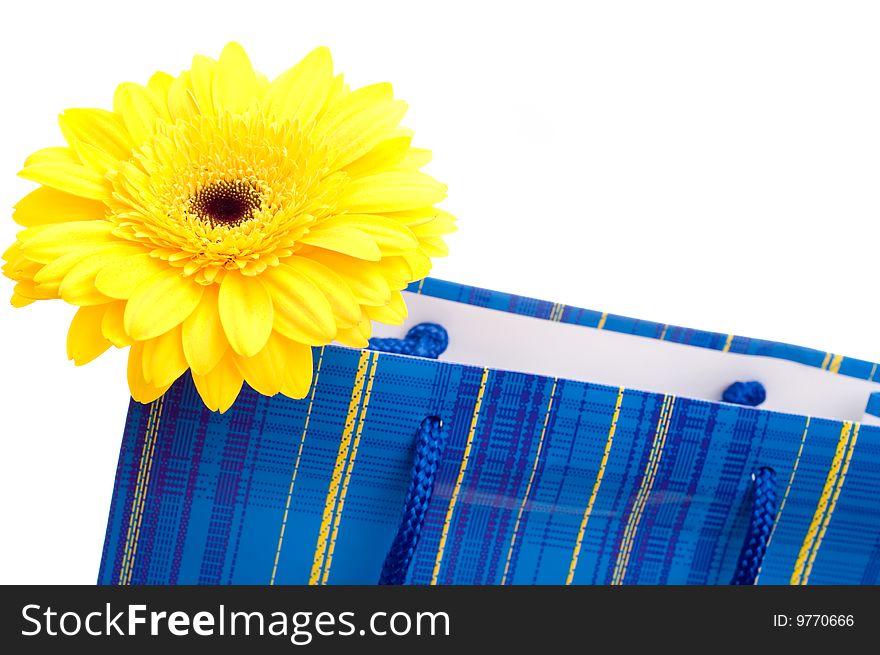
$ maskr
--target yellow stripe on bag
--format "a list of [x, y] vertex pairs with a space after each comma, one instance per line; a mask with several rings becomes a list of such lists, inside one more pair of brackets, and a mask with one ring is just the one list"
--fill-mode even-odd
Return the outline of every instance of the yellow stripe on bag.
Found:
[[827, 528], [834, 512], [837, 502], [839, 496], [843, 487], [852, 456], [857, 442], [859, 430], [859, 425], [857, 424], [853, 427], [852, 436], [843, 466], [829, 508], [825, 515], [822, 526], [816, 539], [804, 573], [802, 585], [808, 584], [813, 565], [822, 543]]
[[439, 573], [443, 558], [450, 525], [465, 474], [469, 461], [471, 449], [477, 426], [489, 370], [484, 368], [469, 430], [468, 436], [458, 474], [450, 499], [441, 534], [430, 585], [437, 585]]
[[331, 523], [338, 499], [339, 490], [346, 461], [348, 458], [351, 442], [366, 376], [366, 370], [370, 352], [365, 350], [361, 353], [351, 395], [346, 421], [338, 449], [337, 456], [326, 497], [324, 510], [320, 527], [309, 580], [310, 585], [318, 584], [326, 553]]
[[829, 371], [833, 373], [839, 373], [840, 367], [843, 360], [844, 355], [835, 355], [832, 359], [829, 366]]
[[152, 465], [152, 460], [155, 449], [155, 440], [164, 404], [164, 395], [151, 404], [139, 466], [134, 496], [130, 513], [123, 560], [120, 570], [119, 584], [124, 585], [130, 584], [133, 572], [133, 565], [138, 543], [144, 504], [144, 499], [149, 482]]
[[138, 474], [136, 480], [132, 503], [129, 513], [129, 517], [118, 582], [120, 585], [124, 584], [127, 571], [128, 560], [131, 548], [133, 529], [136, 521], [135, 517], [137, 506], [138, 496], [141, 486], [143, 476], [145, 469], [144, 464], [148, 450], [149, 436], [155, 416], [156, 408], [158, 403], [153, 402], [150, 407], [141, 455], [138, 467]]
[[852, 429], [852, 422], [844, 422], [841, 431], [838, 443], [826, 480], [810, 525], [804, 540], [789, 583], [793, 585], [805, 584], [804, 576], [805, 570], [833, 493], [838, 481], [842, 465], [847, 449]]
[[542, 450], [544, 440], [557, 386], [558, 381], [555, 377], [549, 399], [533, 465], [522, 502], [516, 519], [507, 555], [502, 578], [501, 585], [505, 585], [507, 578], [510, 563], [517, 537], [519, 528], [524, 511], [529, 498]]
[[638, 530], [647, 500], [653, 488], [654, 483], [656, 479], [656, 475], [665, 445], [671, 422], [671, 418], [674, 408], [676, 398], [672, 397], [668, 406], [663, 431], [655, 464], [651, 473], [651, 478], [645, 494], [644, 494], [636, 516], [634, 524], [627, 547], [623, 564], [620, 575], [619, 584], [622, 584], [625, 578], [636, 534]]
[[276, 552], [269, 584], [274, 585], [281, 551], [294, 487], [308, 430], [315, 396], [315, 391], [317, 387], [321, 369], [324, 353], [324, 347], [321, 347], [316, 368], [315, 378], [312, 387], [309, 402], [297, 454], [292, 473], [284, 511], [282, 521]]
[[733, 334], [729, 334], [726, 339], [722, 352], [726, 352], [725, 353], [729, 352], [733, 342], [734, 336]]
[[651, 493], [668, 432], [669, 421], [675, 401], [673, 397], [664, 395], [662, 406], [652, 445], [652, 449], [645, 467], [642, 482], [626, 526], [612, 577], [612, 585], [622, 584], [626, 571], [632, 548], [647, 498]]
[[[781, 502], [767, 542], [767, 547], [768, 551], [777, 527], [780, 523], [790, 491], [792, 487], [803, 451], [810, 424], [811, 418], [807, 417], [799, 447], [791, 473]], [[759, 584], [761, 570], [755, 578], [755, 584]]]
[[159, 399], [159, 406], [151, 438], [150, 449], [147, 461], [147, 466], [146, 473], [139, 501], [137, 522], [134, 534], [134, 541], [129, 559], [129, 569], [126, 584], [130, 584], [133, 573], [133, 566], [138, 548], [145, 501], [149, 485], [155, 450], [156, 439], [161, 418], [164, 406], [164, 396]]
[[360, 414], [348, 464], [340, 493], [337, 510], [334, 518], [334, 522], [321, 584], [327, 584], [331, 566], [341, 519], [343, 513], [346, 496], [356, 459], [361, 436], [366, 419], [378, 358], [377, 353], [371, 353], [372, 360], [362, 407]]
[[595, 482], [581, 522], [565, 584], [570, 585], [573, 579], [579, 556], [585, 531], [602, 481], [613, 442], [624, 392], [624, 388], [620, 386], [618, 393], [603, 455]]

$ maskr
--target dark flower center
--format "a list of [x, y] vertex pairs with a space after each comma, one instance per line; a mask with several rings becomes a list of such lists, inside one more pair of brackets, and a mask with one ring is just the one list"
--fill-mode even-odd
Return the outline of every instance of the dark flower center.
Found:
[[213, 228], [220, 225], [234, 226], [253, 218], [255, 212], [260, 206], [260, 193], [251, 183], [239, 180], [217, 182], [205, 187], [197, 192], [190, 201], [192, 209], [199, 217], [208, 222]]

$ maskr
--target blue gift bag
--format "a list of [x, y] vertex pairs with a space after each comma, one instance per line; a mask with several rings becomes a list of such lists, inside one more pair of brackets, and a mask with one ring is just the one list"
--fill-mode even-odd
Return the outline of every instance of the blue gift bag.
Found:
[[[874, 584], [880, 581], [880, 377], [877, 364], [789, 345], [657, 324], [429, 279], [412, 285], [407, 296], [411, 316], [406, 327], [386, 328], [368, 351], [329, 346], [316, 350], [314, 386], [305, 400], [263, 396], [246, 387], [228, 413], [212, 413], [203, 406], [187, 374], [150, 406], [132, 402], [124, 432], [99, 578], [101, 584], [374, 584], [380, 581], [419, 584]], [[757, 408], [721, 401], [725, 387], [758, 379], [767, 399]], [[408, 326], [427, 323], [444, 327], [450, 344], [437, 360], [439, 333], [406, 335]]]

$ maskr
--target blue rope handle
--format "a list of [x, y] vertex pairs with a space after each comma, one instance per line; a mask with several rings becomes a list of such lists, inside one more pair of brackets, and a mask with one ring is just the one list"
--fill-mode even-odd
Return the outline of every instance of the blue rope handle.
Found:
[[[419, 426], [412, 472], [400, 525], [384, 562], [379, 581], [379, 585], [400, 585], [404, 583], [417, 546], [434, 488], [436, 476], [446, 440], [441, 418], [429, 415]], [[768, 467], [761, 467], [753, 475], [753, 500], [748, 530], [731, 584], [736, 585], [753, 585], [760, 571], [777, 513], [776, 471]], [[442, 326], [432, 323], [421, 323], [410, 329], [405, 338], [373, 338], [369, 340], [371, 349], [385, 352], [436, 359], [448, 347], [448, 334]], [[723, 398], [725, 402], [754, 406], [761, 404], [767, 395], [759, 381], [735, 382], [724, 391]]]
[[385, 352], [436, 359], [446, 350], [449, 340], [447, 331], [440, 325], [432, 323], [420, 323], [411, 328], [404, 339], [388, 338], [370, 338], [369, 343], [372, 349]]
[[[403, 585], [416, 548], [433, 491], [436, 475], [445, 445], [446, 438], [441, 419], [435, 416], [429, 416], [424, 419], [418, 429], [415, 454], [410, 482], [405, 501], [403, 515], [396, 535], [384, 562], [379, 581], [380, 585]], [[411, 328], [404, 339], [390, 338], [372, 338], [369, 342], [372, 349], [390, 353], [436, 359], [446, 350], [449, 341], [447, 331], [440, 325], [432, 323], [420, 323]]]
[[725, 402], [753, 407], [761, 405], [766, 399], [766, 389], [759, 381], [737, 381], [730, 385], [723, 391], [722, 400]]
[[411, 478], [404, 505], [403, 517], [393, 542], [384, 562], [379, 581], [379, 585], [399, 585], [404, 584], [409, 567], [419, 541], [421, 531], [434, 489], [436, 475], [445, 445], [446, 438], [441, 419], [435, 416], [429, 416], [423, 420], [418, 430], [416, 449]]
[[754, 585], [760, 571], [777, 514], [777, 491], [776, 472], [770, 467], [761, 467], [753, 475], [753, 500], [747, 536], [737, 561], [737, 567], [731, 581], [731, 585]]

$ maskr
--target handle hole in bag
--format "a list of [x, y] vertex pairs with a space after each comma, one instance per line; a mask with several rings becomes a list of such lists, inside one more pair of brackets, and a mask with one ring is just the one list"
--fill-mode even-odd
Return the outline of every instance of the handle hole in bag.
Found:
[[752, 488], [753, 496], [747, 534], [737, 561], [737, 566], [730, 585], [754, 585], [759, 574], [777, 515], [777, 484], [775, 470], [769, 467], [761, 467], [752, 474], [753, 483]]
[[442, 456], [446, 439], [441, 418], [434, 416], [429, 416], [424, 419], [418, 429], [416, 449], [409, 486], [404, 504], [403, 516], [396, 535], [384, 562], [379, 581], [379, 585], [400, 585], [404, 584], [409, 567], [419, 541], [421, 531], [433, 492], [436, 476]]

